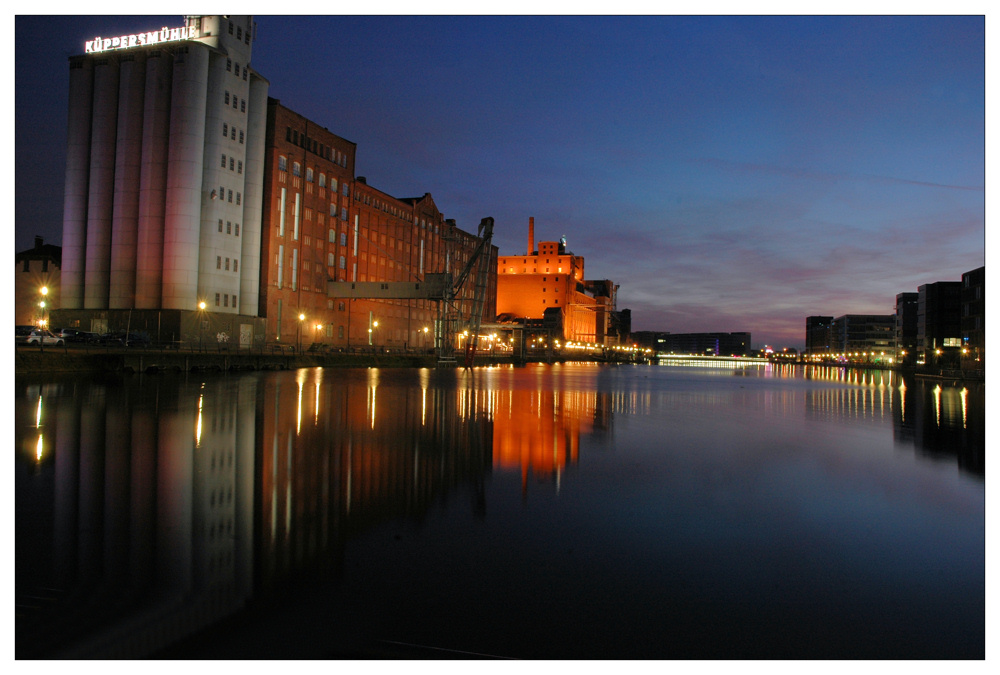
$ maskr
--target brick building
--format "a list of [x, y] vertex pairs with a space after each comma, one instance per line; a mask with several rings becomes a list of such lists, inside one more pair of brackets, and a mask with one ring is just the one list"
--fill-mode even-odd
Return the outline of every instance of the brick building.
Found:
[[519, 320], [530, 322], [544, 321], [545, 330], [558, 339], [604, 345], [617, 344], [618, 339], [611, 329], [618, 286], [607, 280], [589, 281], [585, 279], [584, 258], [567, 251], [565, 237], [559, 241], [540, 241], [536, 251], [534, 243], [534, 218], [529, 218], [528, 248], [525, 255], [499, 256], [497, 268], [497, 312], [500, 318], [508, 321]]
[[[266, 320], [266, 340], [304, 347], [315, 345], [340, 349], [381, 348], [392, 350], [432, 349], [439, 302], [425, 299], [330, 298], [326, 284], [331, 281], [360, 282], [422, 281], [428, 272], [459, 272], [480, 239], [459, 229], [453, 220], [446, 220], [429, 193], [413, 198], [396, 198], [368, 184], [366, 177], [354, 177], [356, 145], [282, 105], [277, 99], [269, 99], [265, 162], [264, 212], [265, 232], [262, 243], [260, 313]], [[490, 278], [484, 315], [491, 318], [495, 313], [495, 279]], [[472, 285], [465, 286], [458, 302], [467, 312]]]

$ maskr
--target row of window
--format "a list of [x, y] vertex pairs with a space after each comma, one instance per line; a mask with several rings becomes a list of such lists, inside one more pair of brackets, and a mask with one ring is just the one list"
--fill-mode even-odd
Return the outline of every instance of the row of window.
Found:
[[[238, 272], [238, 259], [231, 259], [227, 257], [224, 262], [225, 266], [225, 271], [230, 271], [230, 263], [232, 262], [232, 272]], [[222, 271], [223, 267], [223, 259], [221, 256], [217, 256], [217, 269]]]
[[298, 131], [290, 127], [286, 127], [286, 142], [290, 142], [327, 160], [346, 168], [347, 164], [347, 155], [342, 152], [311, 138], [305, 133], [300, 134]]
[[[243, 174], [243, 164], [242, 160], [236, 160], [233, 156], [228, 156], [228, 168], [231, 172], [235, 170], [238, 174]], [[225, 169], [227, 166], [227, 154], [221, 154], [221, 167]]]
[[[215, 293], [215, 306], [217, 307], [221, 306], [228, 307], [230, 306], [230, 298], [229, 294], [221, 294], [222, 303], [220, 306], [220, 293]], [[233, 294], [231, 297], [232, 307], [237, 307], [237, 295]]]
[[[227, 190], [224, 186], [220, 186], [219, 197], [221, 199], [225, 197], [226, 201], [233, 203], [234, 191], [230, 189]], [[235, 194], [235, 205], [241, 205], [241, 194], [238, 190]]]
[[[280, 155], [278, 158], [278, 171], [283, 172], [288, 172], [288, 161], [286, 156]], [[292, 176], [302, 177], [301, 166], [300, 162], [292, 162]], [[313, 183], [315, 176], [313, 168], [307, 167], [305, 176], [306, 182]], [[319, 172], [318, 184], [320, 188], [325, 188], [327, 179], [326, 174]], [[329, 185], [331, 192], [336, 192], [338, 187], [337, 179], [332, 176], [329, 179]], [[349, 196], [349, 184], [345, 181], [341, 186], [343, 195]]]
[[228, 33], [232, 36], [234, 33], [234, 27], [237, 40], [243, 40], [248, 46], [250, 43], [251, 33], [249, 25], [249, 18], [248, 23], [244, 36], [244, 29], [240, 26], [236, 26], [232, 20], [228, 21]]
[[[241, 73], [241, 67], [238, 62], [234, 64], [233, 60], [227, 57], [227, 72], [233, 72], [235, 66], [235, 74], [238, 79]], [[248, 68], [243, 66], [242, 73], [242, 78], [245, 82], [248, 78]]]
[[[234, 234], [234, 236], [239, 237], [240, 231], [240, 224], [235, 222], [235, 224], [230, 221], [225, 221], [225, 234]], [[218, 232], [221, 233], [223, 232], [223, 219], [218, 219]]]
[[231, 95], [227, 89], [224, 93], [224, 104], [228, 106], [231, 104], [234, 109], [239, 109], [241, 113], [246, 113], [246, 103], [245, 99], [240, 99], [235, 93]]
[[235, 125], [230, 126], [229, 124], [224, 122], [222, 126], [222, 135], [233, 140], [237, 140], [237, 130], [238, 132], [238, 139], [240, 144], [244, 143], [244, 130], [238, 130]]

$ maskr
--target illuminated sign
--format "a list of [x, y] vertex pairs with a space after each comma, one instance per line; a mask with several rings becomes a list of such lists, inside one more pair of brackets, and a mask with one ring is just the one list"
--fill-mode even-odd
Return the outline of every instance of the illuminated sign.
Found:
[[97, 53], [185, 40], [199, 38], [201, 33], [196, 26], [186, 26], [178, 28], [170, 28], [164, 27], [160, 30], [136, 34], [119, 36], [108, 38], [97, 37], [85, 42], [85, 53]]

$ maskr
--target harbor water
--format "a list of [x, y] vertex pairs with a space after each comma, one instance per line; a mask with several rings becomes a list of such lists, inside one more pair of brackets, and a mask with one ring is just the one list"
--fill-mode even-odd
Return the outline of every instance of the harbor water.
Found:
[[711, 367], [641, 365], [541, 364], [471, 369], [326, 369], [218, 374], [168, 373], [100, 378], [18, 377], [15, 384], [16, 658], [341, 659], [345, 658], [704, 659], [725, 658], [982, 659], [985, 653], [985, 384], [920, 379], [890, 371], [766, 364]]

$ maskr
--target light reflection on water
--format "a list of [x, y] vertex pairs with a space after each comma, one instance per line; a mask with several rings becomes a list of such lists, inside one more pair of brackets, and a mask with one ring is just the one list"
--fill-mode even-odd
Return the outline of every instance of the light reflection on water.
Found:
[[[789, 606], [808, 600], [838, 617], [832, 589], [846, 582], [862, 607], [877, 597], [910, 610], [926, 611], [914, 588], [929, 583], [911, 547], [954, 548], [956, 559], [935, 560], [937, 571], [951, 574], [950, 607], [980, 606], [984, 385], [949, 386], [892, 373], [781, 365], [714, 371], [687, 368], [554, 365], [474, 370], [320, 370], [203, 377], [144, 376], [108, 382], [17, 382], [17, 656], [133, 657], [153, 654], [262, 599], [281, 597], [296, 583], [323, 590], [356, 613], [323, 618], [343, 643], [307, 643], [258, 656], [382, 655], [371, 639], [448, 625], [427, 637], [452, 648], [533, 657], [831, 656], [813, 642], [761, 637], [772, 622], [790, 636], [810, 623]], [[933, 641], [883, 625], [871, 626], [881, 643], [845, 645], [833, 656], [943, 656], [982, 653], [981, 616]], [[615, 611], [632, 632], [602, 627], [604, 619], [532, 605], [554, 589], [592, 609], [617, 596]], [[555, 644], [514, 632], [485, 629], [494, 622], [529, 625], [528, 616], [584, 624]], [[479, 598], [492, 622], [454, 622], [464, 608], [425, 595], [449, 586]], [[720, 645], [706, 637], [712, 620], [743, 632], [746, 640]], [[844, 559], [822, 571], [804, 543], [820, 537], [827, 554]], [[386, 591], [399, 586], [403, 560], [418, 585], [401, 598]], [[650, 616], [674, 630], [675, 640], [649, 641]], [[671, 586], [633, 565], [649, 557], [649, 568], [669, 571], [681, 586]], [[854, 630], [827, 615], [817, 627], [836, 635]], [[801, 562], [780, 579], [768, 571], [788, 565], [782, 550]], [[871, 569], [848, 561], [861, 553], [885, 560]], [[269, 640], [256, 640], [231, 656], [253, 656]], [[746, 585], [750, 578], [778, 589], [764, 597]], [[503, 595], [523, 599], [521, 608], [492, 605]], [[440, 613], [417, 618], [419, 602], [438, 605]], [[694, 618], [680, 623], [654, 597]], [[374, 552], [410, 538], [389, 557]], [[731, 564], [749, 551], [763, 562]], [[748, 602], [760, 604], [754, 618], [739, 607]], [[646, 579], [640, 598], [628, 579]], [[552, 578], [552, 566], [576, 572]], [[184, 649], [207, 649], [193, 637]], [[401, 520], [422, 524], [399, 532]], [[586, 566], [573, 551], [590, 551]], [[950, 637], [964, 630], [966, 644]]]

